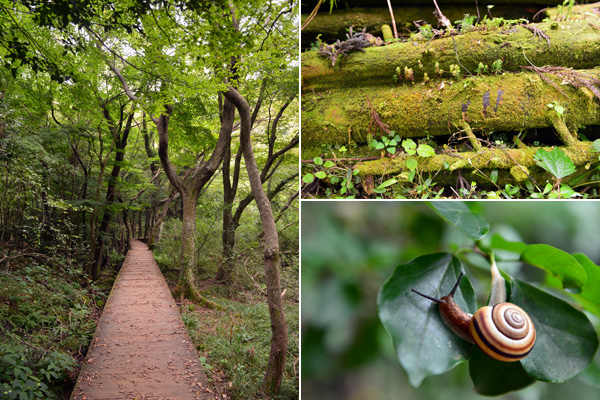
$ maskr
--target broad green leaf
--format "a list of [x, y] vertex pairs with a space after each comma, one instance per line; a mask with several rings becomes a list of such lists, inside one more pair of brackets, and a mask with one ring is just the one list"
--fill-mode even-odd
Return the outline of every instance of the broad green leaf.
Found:
[[560, 149], [557, 147], [548, 153], [546, 150], [540, 148], [534, 155], [534, 159], [538, 165], [550, 173], [559, 180], [575, 172], [575, 167], [572, 160]]
[[388, 147], [387, 151], [391, 154], [395, 154], [396, 150], [396, 148], [394, 147]]
[[585, 307], [589, 311], [599, 316], [600, 316], [600, 267], [593, 262], [585, 255], [581, 253], [574, 253], [573, 256], [585, 270], [588, 278], [586, 282], [583, 286], [580, 294], [573, 294], [573, 296], [579, 300]]
[[492, 249], [501, 250], [507, 250], [516, 253], [521, 254], [528, 246], [525, 242], [513, 242], [506, 240], [502, 235], [496, 234], [492, 236], [491, 245]]
[[504, 362], [496, 360], [488, 356], [480, 349], [476, 346], [473, 346], [472, 355], [469, 364], [469, 371], [476, 392], [482, 395], [489, 396], [496, 396], [521, 389], [535, 382], [527, 373], [520, 362]]
[[526, 283], [514, 279], [511, 288], [511, 301], [524, 309], [532, 319], [536, 330], [536, 342], [530, 354], [520, 361], [524, 368], [530, 376], [538, 380], [550, 382], [562, 382], [573, 377], [583, 371], [591, 364], [598, 347], [598, 337], [593, 326], [585, 314], [573, 307], [567, 302]]
[[418, 146], [417, 151], [418, 155], [422, 157], [431, 157], [435, 155], [435, 153], [434, 149], [430, 146], [425, 144], [422, 144]]
[[428, 202], [428, 205], [447, 222], [453, 225], [461, 231], [468, 237], [473, 240], [478, 240], [485, 236], [489, 230], [489, 223], [483, 219], [480, 215], [474, 214], [464, 202], [450, 201], [441, 202]]
[[326, 168], [330, 168], [334, 166], [336, 164], [332, 161], [330, 160], [326, 160], [328, 161], [325, 161], [324, 166]]
[[413, 158], [410, 158], [406, 160], [406, 166], [409, 170], [413, 171], [417, 168], [418, 164], [417, 160]]
[[558, 277], [562, 282], [565, 289], [571, 289], [580, 290], [582, 286], [587, 280], [587, 275], [584, 269], [572, 255], [552, 246], [544, 244], [535, 244], [528, 246], [522, 253], [520, 259], [522, 261], [539, 267]]
[[405, 150], [408, 155], [413, 155], [417, 152], [415, 150], [417, 147], [416, 143], [411, 139], [406, 139], [402, 141], [402, 146]]
[[593, 142], [593, 148], [598, 152], [600, 152], [600, 139], [598, 139]]
[[312, 183], [314, 180], [314, 175], [309, 173], [309, 174], [304, 175], [302, 179], [305, 183]]
[[316, 165], [322, 165], [323, 163], [323, 159], [320, 157], [315, 157], [313, 160]]
[[[408, 375], [411, 385], [417, 388], [425, 377], [444, 373], [467, 359], [472, 345], [456, 336], [441, 320], [437, 304], [411, 291], [413, 289], [425, 294], [439, 298], [449, 293], [463, 269], [460, 261], [451, 254], [439, 253], [419, 257], [396, 268], [392, 276], [385, 281], [378, 294], [378, 307], [380, 320], [392, 338], [398, 359]], [[457, 304], [467, 312], [474, 312], [476, 305], [474, 291], [467, 277], [463, 276], [459, 288], [454, 297]]]
[[375, 149], [378, 150], [380, 150], [384, 148], [386, 146], [383, 143], [379, 142], [375, 145]]
[[319, 171], [315, 173], [315, 176], [320, 179], [325, 179], [327, 177], [327, 173], [324, 171]]

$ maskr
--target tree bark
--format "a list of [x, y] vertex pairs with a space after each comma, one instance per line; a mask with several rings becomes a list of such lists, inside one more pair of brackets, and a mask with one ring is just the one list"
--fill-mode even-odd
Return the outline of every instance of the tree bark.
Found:
[[104, 207], [104, 211], [100, 227], [97, 232], [96, 237], [96, 244], [90, 270], [92, 280], [96, 280], [100, 278], [103, 265], [109, 262], [104, 258], [105, 238], [109, 234], [110, 222], [113, 215], [111, 208], [115, 201], [117, 181], [121, 168], [122, 163], [124, 159], [125, 150], [134, 115], [133, 109], [127, 120], [126, 125], [122, 132], [118, 132], [117, 128], [108, 111], [106, 104], [103, 105], [105, 118], [109, 123], [115, 137], [116, 152], [112, 170], [109, 179]]
[[188, 298], [208, 306], [217, 307], [217, 305], [203, 297], [196, 288], [194, 276], [196, 262], [195, 257], [196, 204], [201, 190], [216, 171], [223, 158], [230, 139], [234, 116], [233, 105], [226, 102], [223, 120], [222, 120], [218, 139], [210, 158], [205, 162], [200, 161], [183, 181], [176, 173], [170, 161], [168, 154], [168, 129], [169, 119], [173, 109], [170, 105], [165, 105], [165, 112], [158, 118], [153, 118], [158, 130], [159, 140], [159, 158], [169, 180], [181, 196], [183, 209], [182, 240], [182, 248], [178, 290]]
[[251, 111], [247, 102], [235, 88], [229, 87], [227, 92], [222, 94], [235, 105], [240, 116], [241, 124], [240, 144], [242, 148], [250, 184], [259, 210], [265, 236], [264, 261], [268, 303], [271, 322], [272, 335], [270, 355], [263, 384], [266, 393], [273, 394], [278, 393], [284, 372], [287, 349], [287, 327], [281, 292], [279, 273], [279, 239], [269, 201], [263, 189], [260, 174], [253, 153], [251, 139]]

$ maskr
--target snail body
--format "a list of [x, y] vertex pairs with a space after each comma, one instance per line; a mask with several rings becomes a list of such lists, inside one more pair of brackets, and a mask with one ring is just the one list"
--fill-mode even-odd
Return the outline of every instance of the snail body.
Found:
[[474, 343], [488, 355], [500, 361], [509, 362], [517, 361], [527, 356], [532, 349], [535, 342], [536, 333], [532, 320], [524, 310], [518, 306], [504, 301], [478, 309], [474, 315], [465, 312], [457, 305], [453, 298], [463, 274], [461, 273], [455, 285], [449, 294], [439, 299], [425, 295], [412, 289], [412, 291], [439, 304], [440, 314], [443, 321], [456, 335], [469, 342]]

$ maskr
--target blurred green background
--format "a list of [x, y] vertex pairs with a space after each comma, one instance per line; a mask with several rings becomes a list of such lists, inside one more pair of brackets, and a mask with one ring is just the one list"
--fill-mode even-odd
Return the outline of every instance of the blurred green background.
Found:
[[[383, 202], [321, 201], [305, 201], [301, 207], [301, 316], [302, 320], [301, 371], [302, 399], [444, 399], [480, 399], [485, 398], [474, 393], [466, 362], [446, 374], [427, 378], [419, 388], [411, 388], [405, 373], [396, 359], [390, 338], [377, 317], [376, 299], [379, 288], [396, 266], [421, 255], [442, 251], [451, 251], [473, 244], [460, 231], [446, 223], [424, 202], [412, 201]], [[596, 264], [600, 264], [600, 202], [586, 201], [466, 202], [475, 211], [481, 214], [492, 226], [484, 240], [490, 240], [493, 233], [500, 233], [508, 240], [522, 240], [529, 244], [545, 243], [569, 252], [582, 251]], [[600, 358], [597, 353], [594, 364], [579, 376], [561, 384], [536, 383], [523, 390], [498, 397], [504, 399], [600, 399]], [[515, 277], [524, 280], [567, 300], [568, 295], [545, 286], [545, 275], [541, 270], [516, 262], [498, 262], [499, 267]], [[465, 267], [475, 288], [480, 306], [485, 302], [490, 290], [489, 269], [484, 261], [473, 255]], [[596, 331], [600, 331], [600, 320], [588, 313]]]

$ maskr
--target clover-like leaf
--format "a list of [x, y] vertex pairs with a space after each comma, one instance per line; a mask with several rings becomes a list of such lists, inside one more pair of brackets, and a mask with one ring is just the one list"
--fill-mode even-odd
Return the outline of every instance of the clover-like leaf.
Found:
[[[443, 322], [440, 316], [437, 304], [411, 291], [413, 289], [425, 294], [439, 298], [449, 293], [463, 269], [460, 261], [451, 254], [439, 253], [419, 257], [405, 264], [397, 266], [392, 276], [385, 281], [378, 294], [378, 307], [380, 319], [392, 338], [398, 360], [407, 372], [411, 385], [418, 387], [423, 379], [432, 375], [442, 374], [468, 358], [472, 345], [456, 336]], [[468, 278], [464, 276], [453, 299], [467, 312], [474, 312], [476, 307], [474, 291]]]
[[453, 225], [461, 231], [468, 237], [473, 240], [478, 240], [485, 236], [489, 230], [490, 226], [488, 222], [484, 220], [481, 216], [474, 213], [469, 209], [465, 203], [452, 201], [450, 202], [447, 201], [443, 202], [431, 202], [427, 204], [447, 222]]
[[534, 160], [536, 161], [537, 165], [543, 168], [559, 180], [575, 172], [575, 167], [573, 161], [560, 149], [557, 147], [548, 153], [546, 150], [540, 148], [534, 155]]

